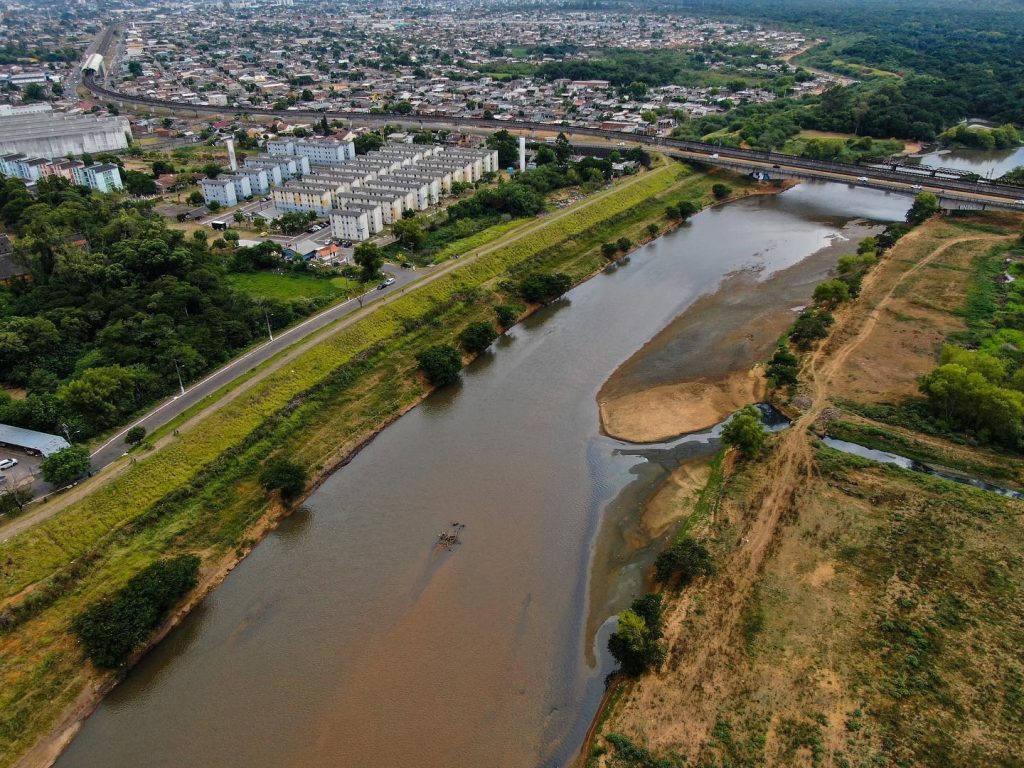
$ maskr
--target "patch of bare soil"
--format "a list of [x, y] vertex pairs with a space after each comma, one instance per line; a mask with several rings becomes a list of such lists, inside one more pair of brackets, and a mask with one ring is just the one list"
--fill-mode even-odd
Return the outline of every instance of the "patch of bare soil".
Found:
[[615, 438], [638, 443], [662, 441], [681, 434], [698, 431], [713, 426], [743, 406], [762, 400], [767, 392], [761, 369], [735, 372], [717, 381], [694, 381], [657, 387], [627, 394], [601, 402], [599, 407], [605, 433]]

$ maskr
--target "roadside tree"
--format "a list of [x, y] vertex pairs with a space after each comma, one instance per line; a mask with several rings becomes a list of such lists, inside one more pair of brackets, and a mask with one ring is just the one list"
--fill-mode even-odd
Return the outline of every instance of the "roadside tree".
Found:
[[44, 478], [47, 482], [59, 487], [65, 486], [79, 479], [90, 470], [90, 457], [87, 449], [82, 445], [68, 447], [49, 456], [41, 463], [41, 470]]

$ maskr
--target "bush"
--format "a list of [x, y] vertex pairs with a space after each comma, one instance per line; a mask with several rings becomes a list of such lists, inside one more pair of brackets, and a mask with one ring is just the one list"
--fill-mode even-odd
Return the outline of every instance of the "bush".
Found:
[[553, 300], [566, 292], [571, 285], [571, 279], [566, 275], [559, 273], [534, 273], [521, 280], [518, 287], [518, 291], [522, 298], [531, 303], [543, 303]]
[[791, 340], [799, 349], [806, 350], [810, 348], [816, 340], [823, 338], [828, 334], [828, 330], [835, 320], [830, 313], [824, 310], [808, 309], [801, 313], [794, 324], [789, 335]]
[[83, 446], [71, 446], [46, 457], [41, 465], [43, 478], [47, 482], [59, 487], [64, 486], [79, 479], [90, 470], [90, 458], [88, 450]]
[[497, 337], [497, 332], [491, 323], [482, 321], [472, 323], [463, 330], [459, 337], [460, 346], [469, 354], [478, 354], [486, 350]]
[[622, 237], [617, 240], [616, 244], [619, 250], [623, 252], [627, 252], [632, 246], [632, 241], [626, 237]]
[[515, 324], [518, 320], [521, 310], [514, 306], [505, 304], [496, 306], [494, 310], [499, 325], [503, 328], [508, 328]]
[[661, 664], [665, 657], [665, 650], [661, 641], [662, 633], [662, 608], [660, 595], [650, 594], [633, 601], [631, 608], [619, 613], [617, 629], [609, 638], [608, 647], [614, 658], [619, 662], [622, 671], [626, 674], [635, 676]]
[[454, 383], [458, 379], [462, 364], [461, 355], [453, 346], [446, 344], [432, 346], [417, 355], [417, 360], [429, 383], [439, 387]]
[[307, 477], [306, 471], [301, 465], [286, 459], [274, 459], [265, 466], [260, 476], [260, 482], [263, 488], [269, 492], [279, 491], [283, 500], [291, 500], [299, 496], [305, 488]]
[[130, 445], [137, 445], [146, 437], [146, 428], [140, 425], [138, 425], [131, 428], [126, 432], [124, 442]]
[[602, 255], [606, 258], [610, 259], [614, 257], [618, 250], [618, 248], [616, 244], [608, 242], [602, 244], [601, 249]]
[[756, 458], [762, 455], [766, 451], [767, 443], [767, 433], [762, 422], [759, 411], [754, 406], [747, 406], [738, 413], [724, 428], [722, 432], [722, 439], [725, 444], [738, 450], [744, 456], [748, 458]]
[[732, 190], [727, 184], [717, 183], [712, 186], [711, 191], [715, 198], [719, 200], [725, 199], [731, 194]]
[[939, 212], [940, 208], [938, 197], [932, 193], [928, 192], [921, 192], [916, 195], [913, 205], [906, 214], [906, 221], [910, 224], [914, 225], [922, 223]]
[[657, 224], [653, 222], [647, 225], [646, 230], [647, 234], [651, 237], [655, 237], [659, 234], [660, 230]]
[[678, 574], [680, 586], [687, 586], [699, 576], [713, 574], [714, 566], [710, 553], [702, 542], [687, 537], [679, 541], [675, 542], [670, 548], [659, 554], [655, 562], [655, 572], [657, 580], [662, 583], [666, 583]]
[[842, 280], [838, 279], [832, 279], [819, 284], [815, 289], [813, 295], [814, 302], [828, 307], [834, 307], [850, 299], [850, 288], [848, 284]]
[[767, 365], [766, 374], [772, 386], [795, 385], [798, 379], [799, 365], [799, 359], [784, 347], [779, 347]]
[[74, 619], [71, 629], [83, 644], [86, 654], [97, 667], [112, 668], [120, 666], [133, 650], [146, 641], [177, 601], [197, 584], [200, 559], [193, 555], [185, 555], [169, 560], [158, 561], [134, 576], [116, 596], [95, 604]]

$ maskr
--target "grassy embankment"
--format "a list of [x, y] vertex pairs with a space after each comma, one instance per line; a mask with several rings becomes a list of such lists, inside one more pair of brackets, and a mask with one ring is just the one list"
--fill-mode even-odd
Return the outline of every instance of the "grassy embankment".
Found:
[[[667, 608], [668, 662], [659, 670], [623, 687], [610, 705], [588, 763], [597, 766], [868, 766], [1016, 766], [1024, 733], [1024, 666], [1019, 651], [1023, 641], [1024, 503], [922, 474], [870, 462], [828, 449], [815, 437], [827, 429], [861, 441], [872, 435], [890, 450], [941, 459], [940, 463], [1020, 481], [1020, 457], [950, 439], [934, 429], [915, 430], [917, 376], [934, 369], [942, 342], [961, 339], [976, 325], [990, 323], [1000, 303], [982, 300], [1001, 290], [994, 277], [1021, 224], [1012, 217], [991, 216], [974, 220], [936, 219], [904, 238], [868, 275], [861, 298], [839, 311], [832, 334], [804, 359], [797, 393], [812, 401], [790, 429], [773, 436], [771, 454], [759, 461], [725, 461], [724, 480], [713, 478], [685, 527], [714, 551], [718, 572], [686, 589]], [[868, 419], [862, 413], [888, 416], [888, 424]]]
[[281, 274], [266, 271], [264, 272], [238, 273], [230, 275], [230, 282], [234, 288], [255, 298], [265, 298], [286, 301], [294, 299], [322, 299], [333, 300], [350, 296], [365, 290], [366, 286], [356, 281], [341, 277], [324, 277], [290, 272]]
[[224, 568], [251, 549], [278, 512], [254, 479], [266, 458], [285, 455], [320, 473], [342, 461], [370, 435], [418, 401], [424, 394], [414, 355], [427, 345], [451, 340], [470, 321], [493, 318], [493, 307], [510, 299], [501, 286], [512, 278], [537, 269], [558, 269], [579, 281], [602, 267], [601, 243], [624, 235], [639, 243], [648, 222], [663, 220], [665, 206], [687, 200], [709, 204], [712, 179], [670, 164], [661, 166], [471, 262], [383, 307], [298, 356], [294, 364], [274, 371], [169, 444], [147, 456], [82, 501], [0, 546], [0, 605], [8, 618], [0, 637], [0, 765], [11, 765], [57, 723], [74, 702], [87, 709], [91, 688], [112, 679], [89, 668], [67, 629], [72, 619], [87, 606], [120, 588], [130, 577], [161, 556], [200, 553], [205, 564], [200, 589], [214, 585]]

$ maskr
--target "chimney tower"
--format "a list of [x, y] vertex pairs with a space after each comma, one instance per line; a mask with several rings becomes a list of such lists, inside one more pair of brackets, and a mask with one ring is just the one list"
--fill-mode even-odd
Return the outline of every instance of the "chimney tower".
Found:
[[234, 137], [230, 137], [224, 140], [227, 148], [229, 163], [230, 172], [237, 172], [238, 166], [234, 148]]
[[526, 140], [524, 136], [519, 136], [519, 168], [520, 172], [525, 172], [526, 168]]

